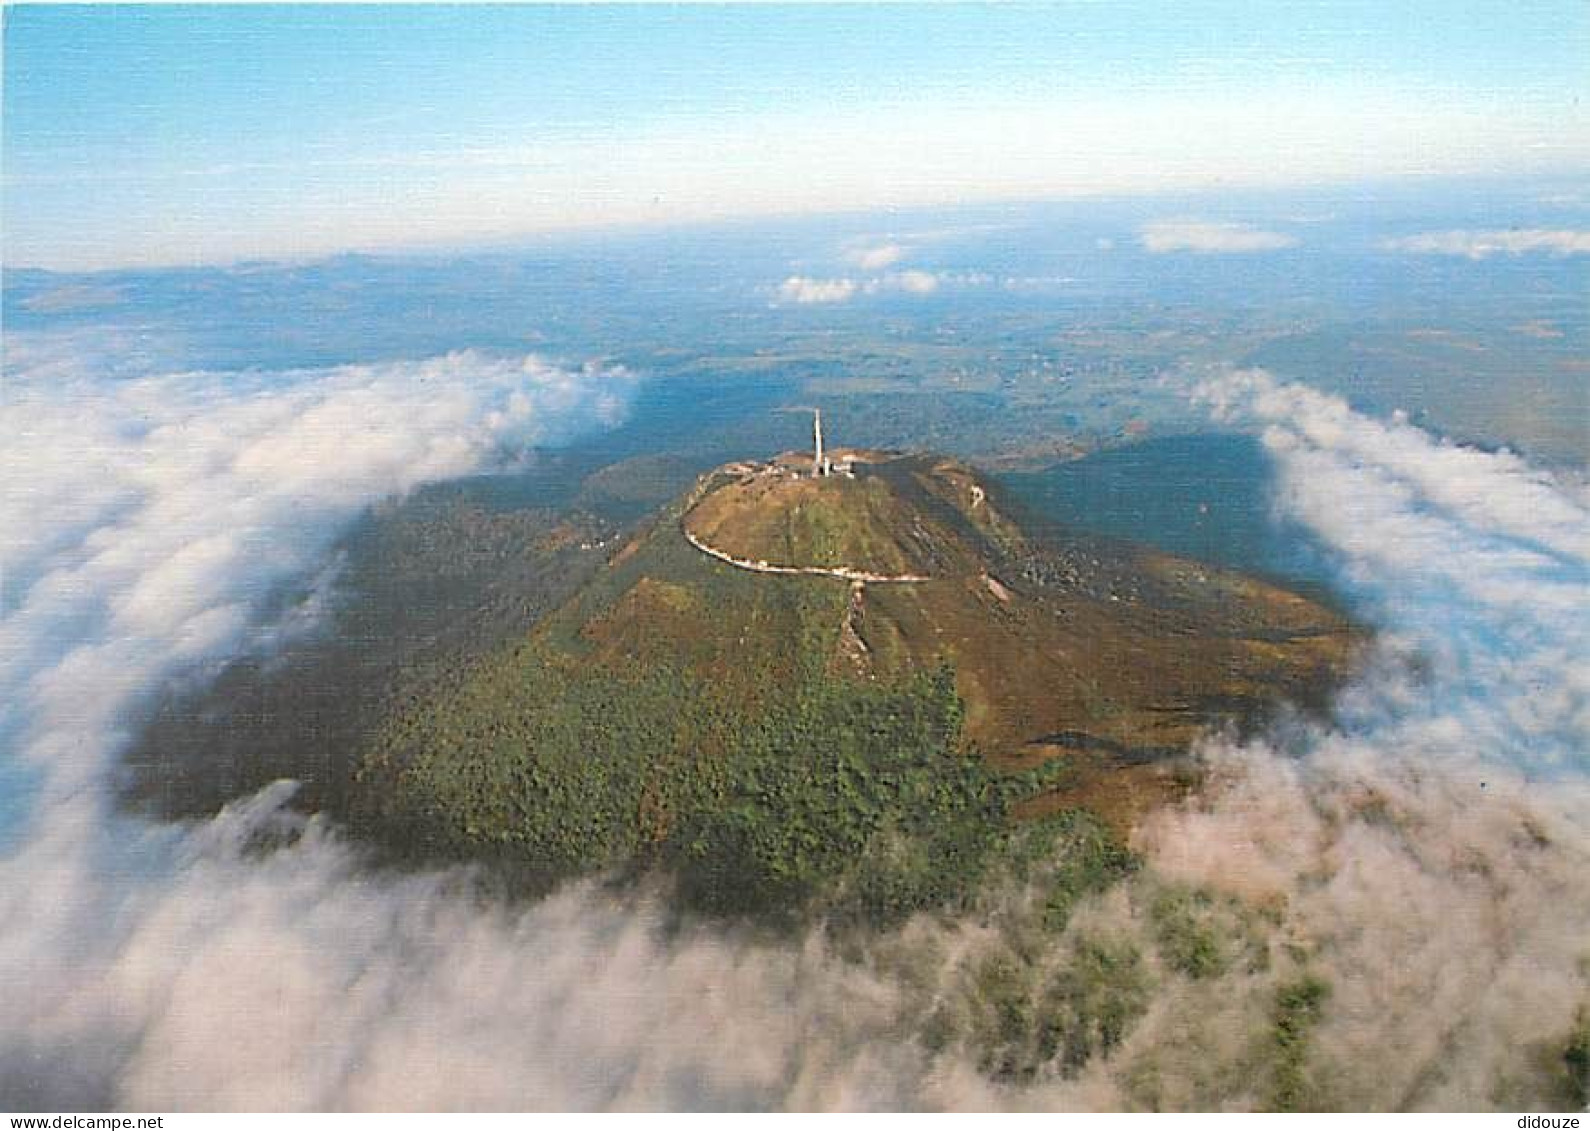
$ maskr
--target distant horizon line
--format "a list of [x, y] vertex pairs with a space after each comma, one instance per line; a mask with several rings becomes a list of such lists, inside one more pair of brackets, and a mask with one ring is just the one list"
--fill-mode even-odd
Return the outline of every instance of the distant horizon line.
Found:
[[[994, 211], [1022, 211], [1069, 205], [1126, 205], [1159, 201], [1212, 202], [1215, 198], [1256, 199], [1367, 189], [1398, 190], [1465, 185], [1497, 189], [1557, 183], [1590, 184], [1589, 166], [1582, 169], [1536, 170], [1514, 174], [1439, 172], [1382, 173], [1366, 177], [1323, 178], [1294, 184], [1185, 185], [1117, 190], [1082, 190], [1047, 196], [1018, 195], [928, 204], [801, 208], [650, 219], [626, 219], [530, 227], [494, 236], [464, 236], [330, 247], [313, 251], [188, 258], [135, 259], [98, 266], [60, 266], [38, 261], [14, 263], [0, 254], [0, 276], [30, 273], [60, 276], [89, 276], [151, 271], [263, 269], [307, 266], [342, 259], [417, 260], [511, 253], [549, 242], [595, 240], [609, 234], [639, 237], [713, 229], [857, 220], [887, 215], [895, 223], [910, 218]], [[1282, 219], [1259, 216], [1251, 219], [1275, 223]], [[1589, 196], [1584, 209], [1590, 217]]]

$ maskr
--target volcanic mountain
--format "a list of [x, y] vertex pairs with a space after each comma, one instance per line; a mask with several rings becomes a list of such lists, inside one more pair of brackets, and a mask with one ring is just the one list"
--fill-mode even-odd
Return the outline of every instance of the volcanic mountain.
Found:
[[1054, 822], [1124, 835], [1141, 812], [1195, 780], [1184, 755], [1193, 738], [1220, 722], [1250, 723], [1280, 701], [1315, 705], [1346, 670], [1357, 634], [1332, 609], [1263, 581], [1139, 548], [1027, 531], [973, 469], [945, 457], [857, 451], [838, 453], [836, 473], [815, 474], [810, 456], [731, 464], [710, 473], [623, 546], [580, 592], [517, 639], [401, 712], [366, 754], [360, 774], [365, 801], [412, 842], [473, 856], [494, 854], [554, 875], [617, 865], [673, 864], [697, 904], [735, 909], [792, 905], [840, 888], [871, 911], [899, 911], [940, 901], [1011, 847], [1011, 829]]

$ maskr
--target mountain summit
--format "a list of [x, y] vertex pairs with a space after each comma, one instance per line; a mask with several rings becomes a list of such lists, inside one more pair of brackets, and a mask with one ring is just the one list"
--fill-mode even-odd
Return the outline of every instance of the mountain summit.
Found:
[[[1187, 745], [1213, 723], [1252, 721], [1280, 699], [1313, 703], [1343, 674], [1355, 633], [1333, 610], [1262, 581], [1168, 555], [1058, 533], [1040, 539], [1008, 513], [996, 489], [959, 461], [928, 455], [839, 449], [815, 466], [809, 453], [727, 465], [707, 475], [618, 551], [587, 586], [518, 640], [403, 712], [366, 756], [362, 776], [372, 803], [427, 843], [467, 854], [501, 854], [551, 874], [658, 859], [683, 866], [698, 903], [759, 908], [807, 901], [840, 877], [867, 907], [903, 910], [944, 898], [945, 853], [973, 870], [1014, 827], [1081, 812], [1121, 835], [1146, 807], [1188, 786]], [[866, 880], [854, 874], [855, 854], [899, 860], [898, 870]]]

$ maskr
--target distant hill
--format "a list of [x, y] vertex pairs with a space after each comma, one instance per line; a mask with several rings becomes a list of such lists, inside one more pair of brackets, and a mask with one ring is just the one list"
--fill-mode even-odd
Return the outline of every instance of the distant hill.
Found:
[[1081, 837], [1102, 861], [1145, 808], [1190, 787], [1195, 779], [1183, 755], [1192, 739], [1215, 722], [1250, 723], [1281, 700], [1317, 704], [1349, 664], [1356, 633], [1335, 611], [1269, 584], [1179, 558], [1081, 539], [1034, 540], [972, 468], [937, 456], [836, 452], [855, 473], [814, 478], [800, 457], [728, 465], [708, 475], [617, 551], [580, 591], [530, 631], [401, 709], [364, 756], [357, 793], [380, 822], [426, 852], [506, 858], [548, 878], [597, 868], [667, 866], [691, 905], [722, 911], [787, 913], [812, 906], [879, 917], [952, 901], [996, 861], [1008, 866], [1056, 836]]

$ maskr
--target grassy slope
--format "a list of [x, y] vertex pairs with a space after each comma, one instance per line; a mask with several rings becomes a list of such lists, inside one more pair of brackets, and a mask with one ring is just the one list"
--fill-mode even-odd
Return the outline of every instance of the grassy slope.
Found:
[[960, 704], [949, 669], [929, 668], [886, 681], [835, 679], [830, 670], [834, 638], [848, 608], [848, 587], [820, 579], [765, 579], [712, 561], [688, 546], [673, 523], [664, 520], [612, 569], [520, 643], [487, 659], [449, 692], [419, 703], [395, 720], [366, 762], [365, 777], [389, 817], [432, 849], [466, 854], [499, 853], [532, 865], [548, 878], [598, 867], [663, 861], [680, 874], [682, 895], [692, 905], [716, 911], [787, 914], [817, 902], [831, 912], [883, 917], [954, 900], [1002, 850], [1014, 827], [1005, 817], [1017, 794], [1034, 788], [1030, 780], [992, 772], [959, 748]]

